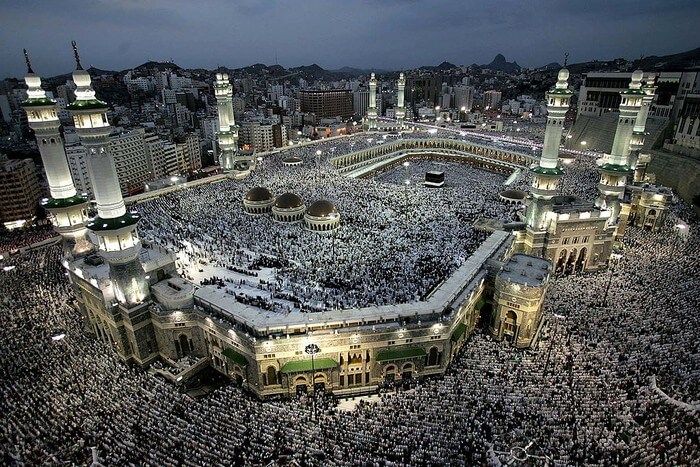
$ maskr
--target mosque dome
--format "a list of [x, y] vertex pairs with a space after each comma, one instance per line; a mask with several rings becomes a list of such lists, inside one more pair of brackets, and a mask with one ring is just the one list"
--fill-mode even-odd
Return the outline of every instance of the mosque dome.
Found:
[[643, 71], [639, 69], [638, 69], [633, 72], [631, 79], [634, 82], [641, 82], [643, 78]]
[[564, 68], [562, 68], [558, 73], [558, 80], [561, 81], [567, 81], [569, 77], [569, 73], [568, 69]]
[[337, 214], [338, 212], [336, 208], [333, 203], [327, 200], [317, 200], [308, 207], [306, 211], [306, 215], [317, 217], [330, 217], [331, 214]]
[[301, 207], [304, 204], [300, 197], [292, 193], [288, 192], [283, 194], [276, 198], [274, 206], [280, 209], [292, 209]]
[[272, 195], [267, 188], [258, 186], [250, 189], [245, 196], [245, 200], [249, 201], [258, 202], [267, 201], [272, 199]]

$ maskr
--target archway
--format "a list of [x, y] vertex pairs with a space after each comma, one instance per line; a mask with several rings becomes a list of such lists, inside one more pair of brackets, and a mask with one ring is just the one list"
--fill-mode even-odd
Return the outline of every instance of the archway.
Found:
[[297, 376], [294, 380], [294, 384], [295, 390], [297, 395], [304, 394], [306, 394], [308, 389], [307, 386], [307, 380], [305, 376]]
[[567, 254], [567, 250], [563, 249], [560, 253], [556, 265], [555, 270], [555, 274], [559, 274], [563, 273], [564, 267], [565, 262]]
[[587, 249], [588, 248], [584, 247], [580, 250], [574, 269], [575, 272], [582, 272], [585, 268], [585, 266], [587, 258]]
[[565, 274], [571, 274], [574, 270], [574, 266], [577, 256], [578, 252], [576, 248], [572, 248], [567, 260], [565, 268]]
[[427, 357], [427, 366], [433, 366], [438, 365], [439, 361], [439, 352], [437, 347], [432, 347], [429, 352], [428, 356]]
[[653, 229], [656, 222], [657, 214], [657, 213], [656, 209], [649, 209], [645, 217], [644, 222], [644, 228], [647, 229]]
[[277, 371], [275, 367], [273, 366], [269, 366], [266, 371], [266, 385], [273, 385], [278, 384], [277, 377]]
[[513, 342], [515, 337], [516, 332], [517, 320], [517, 314], [513, 310], [509, 310], [506, 315], [503, 324], [503, 335], [505, 339], [509, 342]]
[[178, 339], [181, 352], [183, 356], [185, 356], [189, 354], [191, 350], [189, 342], [188, 336], [184, 334], [181, 334]]

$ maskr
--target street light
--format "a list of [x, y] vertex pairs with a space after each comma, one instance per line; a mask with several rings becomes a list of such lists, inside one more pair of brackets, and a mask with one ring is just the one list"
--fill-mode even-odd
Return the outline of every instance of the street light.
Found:
[[315, 365], [314, 358], [315, 354], [319, 353], [320, 349], [315, 343], [311, 343], [306, 346], [304, 352], [311, 355], [312, 369], [312, 394], [313, 396], [312, 401], [313, 411], [312, 415], [317, 421], [318, 417], [316, 415], [316, 407], [315, 398], [316, 394], [315, 385]]
[[317, 150], [315, 153], [317, 162], [317, 168], [320, 168], [320, 158], [322, 154], [322, 152], [321, 150]]

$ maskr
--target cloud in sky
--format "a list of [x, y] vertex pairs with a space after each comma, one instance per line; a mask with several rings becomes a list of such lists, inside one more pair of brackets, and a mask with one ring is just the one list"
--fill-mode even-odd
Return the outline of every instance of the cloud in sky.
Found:
[[561, 61], [564, 51], [570, 51], [572, 62], [620, 57], [635, 58], [641, 55], [659, 55], [683, 51], [699, 46], [696, 29], [700, 19], [700, 3], [687, 0], [642, 1], [638, 0], [588, 0], [584, 1], [522, 0], [457, 1], [453, 0], [267, 0], [263, 1], [245, 0], [120, 0], [16, 1], [0, 0], [0, 76], [21, 76], [24, 72], [22, 48], [29, 49], [36, 72], [47, 75], [70, 72], [73, 67], [70, 40], [77, 39], [84, 63], [104, 69], [126, 69], [150, 60], [173, 60], [180, 66], [213, 68], [219, 65], [238, 67], [260, 62], [272, 65], [276, 56], [283, 67], [315, 63], [329, 69], [350, 66], [365, 68], [403, 69], [449, 61], [457, 64], [488, 63], [498, 52], [524, 66], [538, 66], [554, 61]]

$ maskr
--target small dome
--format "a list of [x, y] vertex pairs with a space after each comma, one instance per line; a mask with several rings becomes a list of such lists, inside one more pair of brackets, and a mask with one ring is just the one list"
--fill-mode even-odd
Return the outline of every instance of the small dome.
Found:
[[248, 191], [245, 197], [246, 200], [255, 202], [258, 201], [267, 201], [272, 199], [272, 195], [267, 188], [258, 186], [253, 188]]
[[334, 213], [339, 213], [333, 203], [327, 200], [317, 200], [308, 207], [306, 211], [307, 214], [314, 217], [328, 217]]
[[291, 156], [283, 159], [283, 163], [298, 163], [302, 162], [302, 159], [298, 157], [294, 156]]
[[299, 208], [304, 204], [300, 197], [293, 193], [287, 192], [276, 198], [275, 203], [275, 208], [288, 209]]
[[634, 71], [631, 78], [632, 82], [641, 82], [643, 78], [643, 71], [639, 69], [638, 69]]
[[559, 71], [558, 76], [558, 80], [561, 81], [567, 81], [569, 77], [569, 73], [568, 69], [564, 68], [563, 68]]

